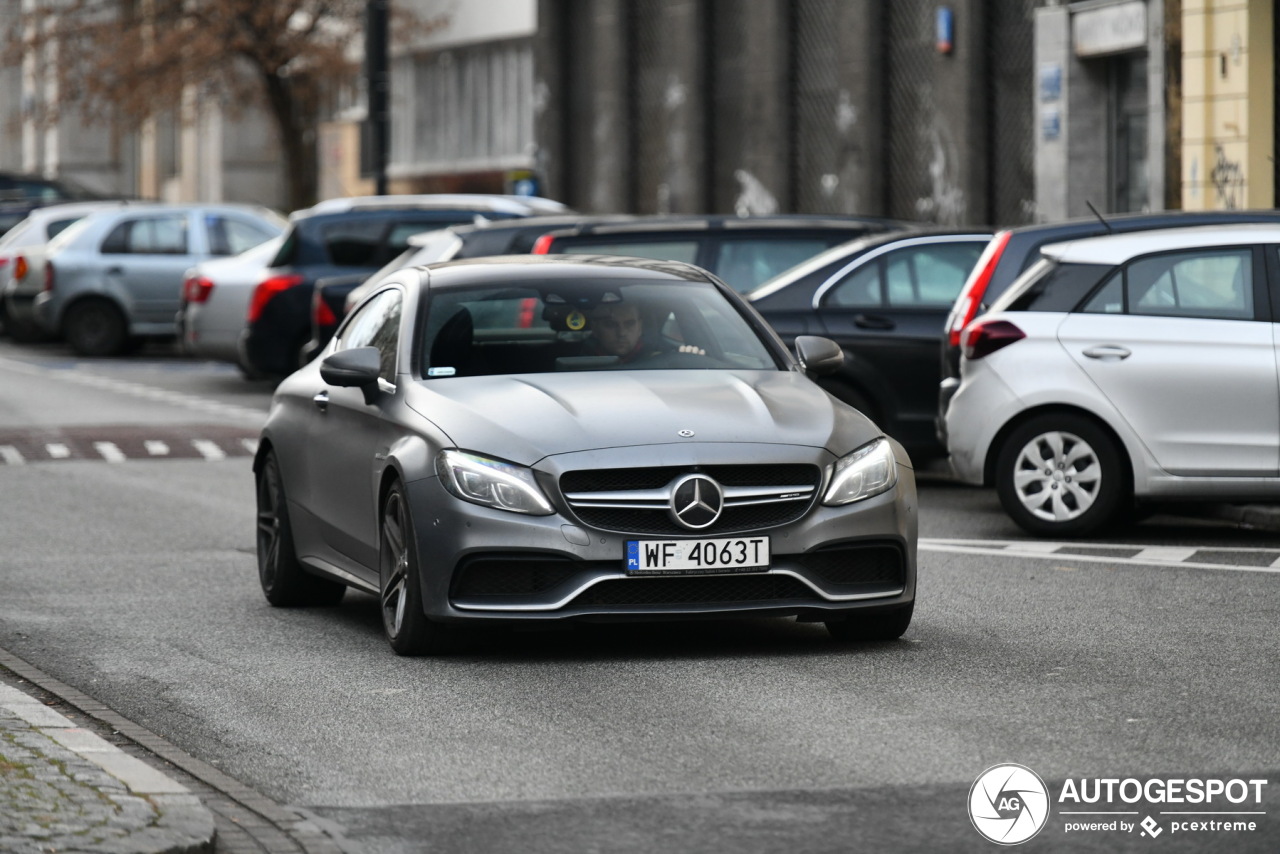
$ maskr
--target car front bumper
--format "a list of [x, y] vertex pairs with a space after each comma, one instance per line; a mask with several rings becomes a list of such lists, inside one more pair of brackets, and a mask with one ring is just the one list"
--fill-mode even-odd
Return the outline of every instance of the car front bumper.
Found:
[[[677, 619], [745, 614], [798, 617], [811, 620], [839, 619], [853, 612], [889, 610], [915, 601], [917, 516], [914, 474], [900, 462], [898, 483], [891, 491], [844, 507], [826, 507], [817, 502], [797, 520], [779, 526], [701, 536], [629, 533], [590, 527], [566, 508], [551, 516], [524, 516], [467, 503], [450, 495], [435, 476], [407, 484], [418, 540], [425, 606], [428, 616], [441, 621], [509, 622]], [[628, 575], [624, 565], [625, 544], [630, 540], [716, 539], [769, 536], [772, 561], [766, 570], [717, 574], [663, 575]]]

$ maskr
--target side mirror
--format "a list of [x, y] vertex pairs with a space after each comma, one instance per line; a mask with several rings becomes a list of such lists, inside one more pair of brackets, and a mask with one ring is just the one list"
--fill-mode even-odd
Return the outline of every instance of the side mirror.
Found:
[[365, 403], [372, 403], [376, 398], [378, 391], [378, 380], [381, 373], [381, 353], [376, 347], [361, 347], [337, 352], [325, 358], [321, 363], [320, 369], [321, 377], [327, 384], [340, 387], [355, 387], [363, 390]]
[[815, 336], [799, 336], [794, 340], [797, 356], [803, 370], [816, 376], [828, 375], [840, 369], [844, 361], [844, 351], [838, 344], [828, 338]]

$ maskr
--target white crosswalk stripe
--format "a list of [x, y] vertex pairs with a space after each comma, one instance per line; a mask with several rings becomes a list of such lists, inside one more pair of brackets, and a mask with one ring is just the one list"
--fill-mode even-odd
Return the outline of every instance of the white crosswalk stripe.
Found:
[[0, 447], [0, 457], [6, 464], [13, 465], [19, 465], [25, 463], [25, 459], [18, 449], [11, 445], [4, 445]]
[[259, 439], [246, 438], [241, 440], [241, 445], [251, 454], [256, 454], [259, 444]]
[[64, 459], [70, 457], [71, 451], [67, 445], [60, 443], [51, 443], [46, 445], [46, 450], [50, 457], [54, 459]]
[[1280, 549], [1210, 546], [1196, 548], [1104, 543], [981, 540], [920, 538], [918, 544], [919, 551], [1001, 557], [1047, 559], [1062, 562], [1105, 564], [1113, 566], [1136, 565], [1246, 572], [1280, 572]]
[[209, 440], [197, 439], [191, 442], [192, 446], [207, 460], [213, 461], [225, 459], [227, 455], [217, 444]]
[[126, 461], [126, 456], [117, 445], [111, 442], [100, 441], [92, 443], [95, 449], [103, 459], [111, 463], [119, 463]]
[[148, 440], [144, 442], [144, 447], [148, 454], [154, 456], [164, 456], [170, 454], [170, 449], [167, 443], [157, 440]]

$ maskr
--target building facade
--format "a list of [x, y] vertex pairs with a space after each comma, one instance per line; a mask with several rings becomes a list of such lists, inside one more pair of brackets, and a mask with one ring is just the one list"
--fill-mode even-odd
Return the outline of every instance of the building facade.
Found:
[[759, 0], [541, 0], [535, 49], [538, 162], [550, 194], [581, 210], [648, 212], [789, 212], [869, 214], [950, 224], [1025, 222], [1034, 217], [1034, 145], [1030, 105], [1035, 0], [933, 2], [924, 0]]

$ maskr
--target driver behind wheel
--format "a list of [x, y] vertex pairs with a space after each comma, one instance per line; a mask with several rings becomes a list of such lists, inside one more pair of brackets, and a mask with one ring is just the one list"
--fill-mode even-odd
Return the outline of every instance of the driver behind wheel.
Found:
[[688, 344], [676, 346], [658, 336], [656, 340], [645, 335], [644, 319], [636, 303], [615, 302], [598, 305], [588, 313], [590, 336], [586, 346], [599, 355], [617, 356], [621, 365], [668, 352], [677, 352], [698, 355], [706, 355], [704, 349]]

